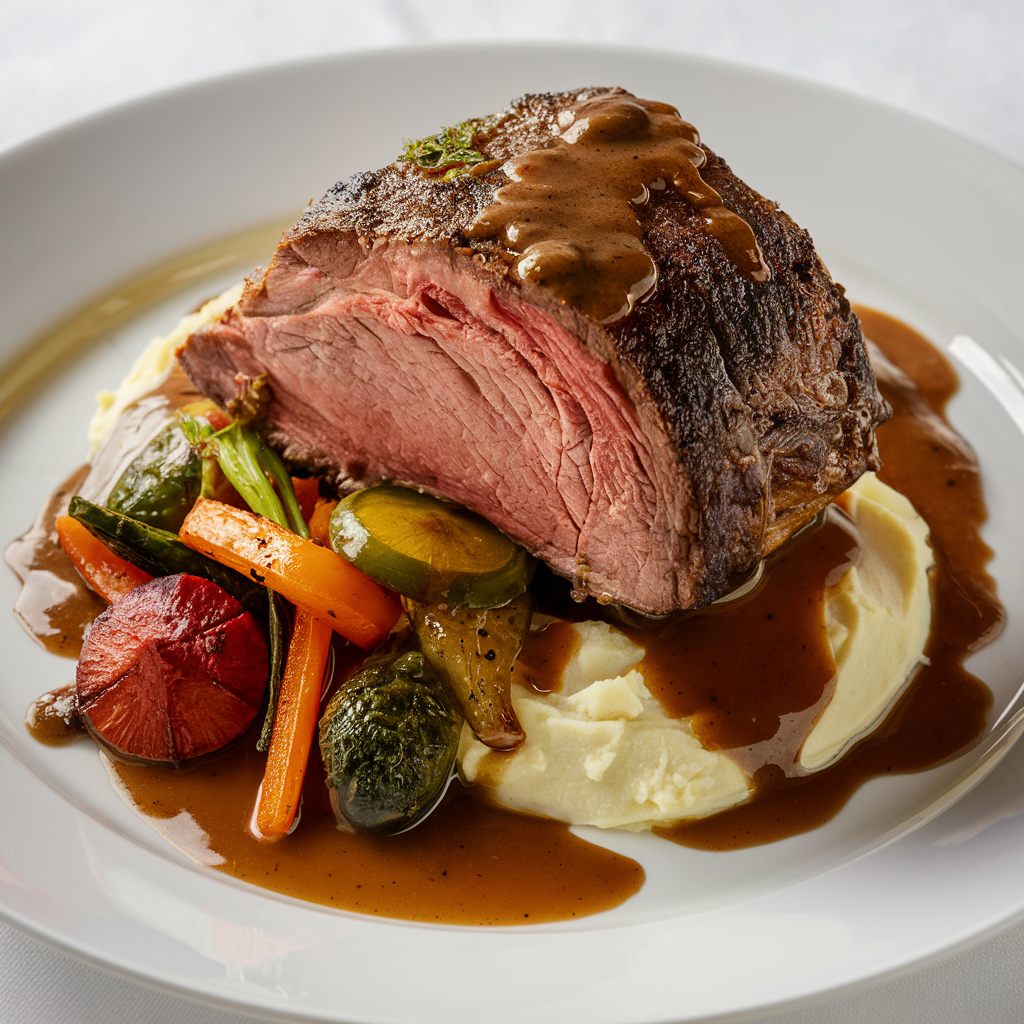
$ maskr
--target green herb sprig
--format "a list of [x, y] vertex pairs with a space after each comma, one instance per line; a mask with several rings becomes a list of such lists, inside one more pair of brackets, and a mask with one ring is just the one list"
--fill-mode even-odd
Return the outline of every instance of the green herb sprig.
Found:
[[470, 173], [472, 168], [490, 160], [473, 146], [476, 140], [492, 131], [504, 119], [502, 114], [483, 119], [472, 119], [457, 125], [443, 128], [434, 136], [409, 142], [399, 159], [415, 165], [425, 173], [449, 181], [458, 176]]

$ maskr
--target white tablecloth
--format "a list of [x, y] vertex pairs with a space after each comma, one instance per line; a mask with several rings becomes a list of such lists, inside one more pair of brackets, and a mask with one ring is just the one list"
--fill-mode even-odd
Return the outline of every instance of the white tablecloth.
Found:
[[[314, 55], [429, 41], [514, 39], [595, 41], [654, 46], [738, 61], [830, 84], [895, 105], [960, 132], [1024, 163], [1024, 5], [1018, 0], [714, 0], [522, 0], [501, 6], [478, 0], [297, 0], [272, 5], [264, 0], [94, 0], [89, 4], [70, 0], [6, 0], [0, 7], [0, 149], [110, 104], [227, 71]], [[787, 1024], [840, 1024], [896, 1020], [909, 1024], [993, 1024], [1024, 1019], [1024, 924], [943, 961], [866, 990], [771, 1018]], [[76, 961], [0, 923], [0, 1024], [240, 1024], [254, 1019], [162, 994]]]

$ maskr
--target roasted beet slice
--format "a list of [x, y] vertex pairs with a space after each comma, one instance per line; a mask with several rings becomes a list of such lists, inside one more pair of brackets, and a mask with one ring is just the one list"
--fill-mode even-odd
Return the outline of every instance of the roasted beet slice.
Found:
[[261, 704], [268, 675], [268, 648], [252, 616], [218, 585], [190, 574], [161, 577], [129, 593], [97, 619], [84, 643], [77, 671], [79, 711], [88, 730], [118, 756], [174, 767], [219, 749], [248, 729]]

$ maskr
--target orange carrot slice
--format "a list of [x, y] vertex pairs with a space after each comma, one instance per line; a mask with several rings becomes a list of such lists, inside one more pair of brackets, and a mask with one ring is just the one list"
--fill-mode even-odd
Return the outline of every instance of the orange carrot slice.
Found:
[[312, 515], [308, 520], [311, 537], [327, 547], [331, 547], [329, 532], [330, 518], [339, 501], [319, 498]]
[[103, 544], [80, 522], [65, 514], [56, 520], [56, 529], [61, 546], [87, 584], [109, 604], [113, 604], [135, 588], [151, 581], [153, 577], [113, 553]]
[[200, 498], [186, 517], [179, 534], [180, 540], [188, 546], [263, 583], [297, 606], [323, 621], [340, 634], [365, 649], [372, 649], [384, 640], [400, 614], [400, 606], [396, 598], [328, 548], [305, 539], [261, 516], [207, 499]]
[[256, 815], [257, 830], [265, 839], [277, 839], [290, 831], [298, 805], [319, 715], [322, 682], [333, 633], [330, 627], [305, 611], [297, 609], [280, 690], [271, 741]]
[[305, 478], [291, 477], [292, 486], [304, 520], [308, 523], [313, 513], [319, 497], [319, 483], [315, 477]]

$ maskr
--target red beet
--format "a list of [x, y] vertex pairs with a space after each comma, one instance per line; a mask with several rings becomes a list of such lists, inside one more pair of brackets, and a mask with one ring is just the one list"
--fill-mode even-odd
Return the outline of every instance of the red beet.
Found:
[[196, 576], [181, 574], [157, 579], [130, 592], [96, 620], [83, 645], [76, 678], [80, 716], [97, 739], [121, 757], [176, 767], [221, 748], [246, 730], [261, 706], [268, 674], [267, 644], [251, 615], [218, 585]]

